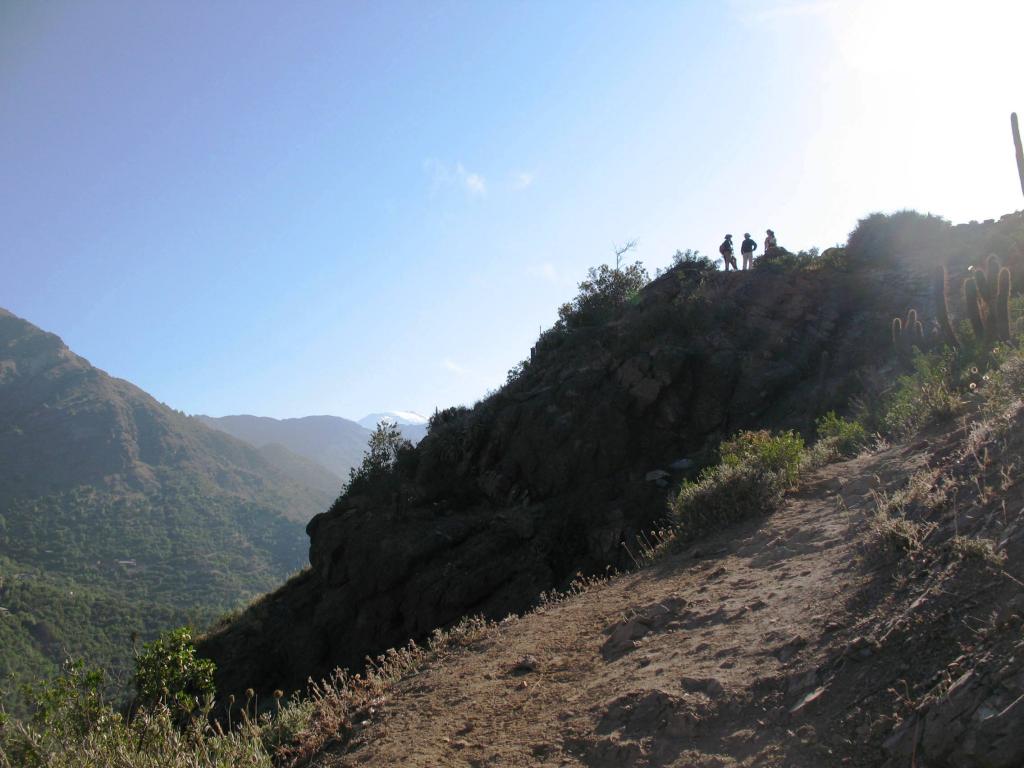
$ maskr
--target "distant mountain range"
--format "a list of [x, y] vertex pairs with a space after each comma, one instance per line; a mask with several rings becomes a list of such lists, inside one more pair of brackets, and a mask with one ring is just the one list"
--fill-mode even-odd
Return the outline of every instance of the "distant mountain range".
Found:
[[[307, 479], [317, 488], [332, 488], [333, 498], [337, 496], [352, 467], [359, 466], [371, 434], [379, 422], [390, 422], [398, 425], [403, 435], [413, 443], [418, 443], [426, 434], [428, 419], [414, 412], [406, 411], [391, 411], [367, 415], [357, 422], [335, 416], [309, 416], [300, 418], [278, 419], [248, 415], [235, 415], [222, 417], [196, 416], [197, 421], [248, 443], [264, 452], [285, 449], [291, 456], [299, 455], [322, 470], [322, 475]], [[288, 472], [286, 465], [279, 467]]]
[[332, 478], [333, 496], [337, 496], [350, 468], [359, 464], [366, 449], [370, 431], [354, 421], [334, 416], [310, 416], [301, 418], [277, 419], [247, 415], [237, 415], [214, 417], [199, 415], [195, 419], [208, 426], [226, 433], [261, 449], [275, 445], [282, 446], [293, 454], [301, 456], [320, 467]]
[[167, 407], [127, 381], [111, 377], [68, 349], [59, 338], [0, 308], [0, 693], [7, 704], [17, 682], [45, 674], [64, 658], [79, 656], [115, 669], [128, 665], [133, 630], [146, 639], [160, 629], [189, 621], [200, 624], [270, 588], [306, 563], [307, 539], [303, 526], [312, 515], [325, 510], [341, 489], [337, 475], [278, 444], [257, 448]]

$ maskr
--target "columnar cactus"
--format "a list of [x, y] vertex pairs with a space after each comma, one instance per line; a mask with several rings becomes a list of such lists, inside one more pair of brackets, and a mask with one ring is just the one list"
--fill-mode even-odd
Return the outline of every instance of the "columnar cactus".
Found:
[[968, 317], [975, 337], [979, 339], [983, 338], [985, 333], [985, 328], [981, 313], [978, 288], [976, 280], [972, 279], [967, 279], [964, 283], [964, 298]]
[[948, 277], [946, 267], [942, 266], [941, 271], [937, 271], [934, 289], [935, 312], [945, 343], [954, 349], [959, 349], [960, 343], [950, 319], [948, 306], [947, 293]]
[[923, 349], [925, 345], [924, 328], [922, 322], [918, 319], [916, 309], [910, 309], [905, 322], [898, 317], [893, 318], [891, 328], [892, 342], [897, 352], [901, 354], [909, 354], [914, 346]]
[[996, 336], [1001, 340], [1006, 341], [1010, 340], [1009, 307], [1009, 300], [1011, 288], [1011, 274], [1008, 268], [1002, 267], [998, 274], [998, 287], [995, 307], [996, 311]]
[[985, 342], [1006, 341], [1010, 339], [1009, 318], [1009, 300], [1011, 289], [1011, 275], [1009, 269], [1001, 267], [998, 257], [993, 254], [988, 257], [985, 270], [972, 269], [972, 276], [964, 280], [964, 298], [969, 319], [976, 338]]

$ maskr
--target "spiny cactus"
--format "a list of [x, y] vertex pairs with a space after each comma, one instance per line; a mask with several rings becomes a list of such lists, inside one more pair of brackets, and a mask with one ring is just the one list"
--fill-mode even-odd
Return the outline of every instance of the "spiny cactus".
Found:
[[995, 341], [1008, 341], [1010, 337], [1009, 318], [1009, 300], [1011, 289], [1011, 273], [1007, 268], [1001, 267], [998, 257], [993, 254], [987, 258], [985, 270], [971, 269], [972, 276], [965, 279], [963, 287], [967, 314], [976, 338], [990, 344]]
[[998, 274], [998, 287], [996, 299], [996, 336], [1001, 340], [1006, 341], [1010, 340], [1009, 307], [1009, 301], [1011, 286], [1011, 274], [1008, 268], [1002, 267]]
[[950, 319], [947, 299], [948, 291], [948, 277], [947, 270], [944, 265], [941, 270], [936, 272], [936, 280], [933, 294], [935, 302], [935, 312], [945, 343], [954, 349], [960, 349], [960, 342], [956, 334]]
[[925, 341], [923, 324], [918, 320], [916, 309], [910, 309], [905, 322], [898, 317], [893, 318], [891, 329], [892, 341], [895, 348], [900, 354], [909, 354], [913, 346], [923, 350]]
[[964, 296], [967, 314], [975, 337], [979, 339], [983, 338], [985, 333], [985, 328], [981, 313], [979, 298], [980, 298], [976, 279], [969, 279], [964, 281]]
[[1022, 192], [1024, 192], [1024, 148], [1022, 145], [1018, 121], [1016, 113], [1011, 113], [1011, 125], [1015, 149], [1017, 166], [1021, 184]]

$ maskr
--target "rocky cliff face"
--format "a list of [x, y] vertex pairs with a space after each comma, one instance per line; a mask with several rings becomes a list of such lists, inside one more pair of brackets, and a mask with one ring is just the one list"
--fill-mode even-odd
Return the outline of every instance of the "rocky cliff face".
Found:
[[219, 691], [294, 689], [340, 665], [357, 668], [366, 656], [424, 635], [464, 615], [478, 613], [498, 617], [527, 607], [541, 591], [563, 584], [577, 572], [629, 564], [625, 546], [664, 517], [669, 487], [707, 460], [721, 438], [747, 426], [809, 429], [817, 415], [842, 405], [861, 388], [860, 377], [888, 353], [888, 324], [924, 286], [911, 275], [878, 269], [853, 270], [824, 264], [816, 269], [763, 268], [744, 274], [709, 273], [682, 265], [651, 283], [633, 303], [607, 324], [545, 334], [521, 376], [471, 410], [453, 409], [435, 416], [430, 432], [402, 468], [402, 491], [385, 499], [347, 496], [309, 524], [311, 568], [203, 641], [202, 652], [217, 661]]

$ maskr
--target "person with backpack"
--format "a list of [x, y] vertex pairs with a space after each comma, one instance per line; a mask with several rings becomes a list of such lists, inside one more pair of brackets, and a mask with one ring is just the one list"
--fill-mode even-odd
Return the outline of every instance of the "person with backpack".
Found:
[[751, 269], [753, 258], [753, 253], [757, 246], [756, 242], [751, 238], [749, 233], [745, 233], [741, 246], [741, 251], [743, 259], [743, 270]]
[[731, 234], [726, 234], [723, 242], [720, 246], [719, 251], [723, 259], [724, 265], [724, 271], [728, 272], [731, 264], [734, 271], [738, 270], [736, 259], [735, 260]]

